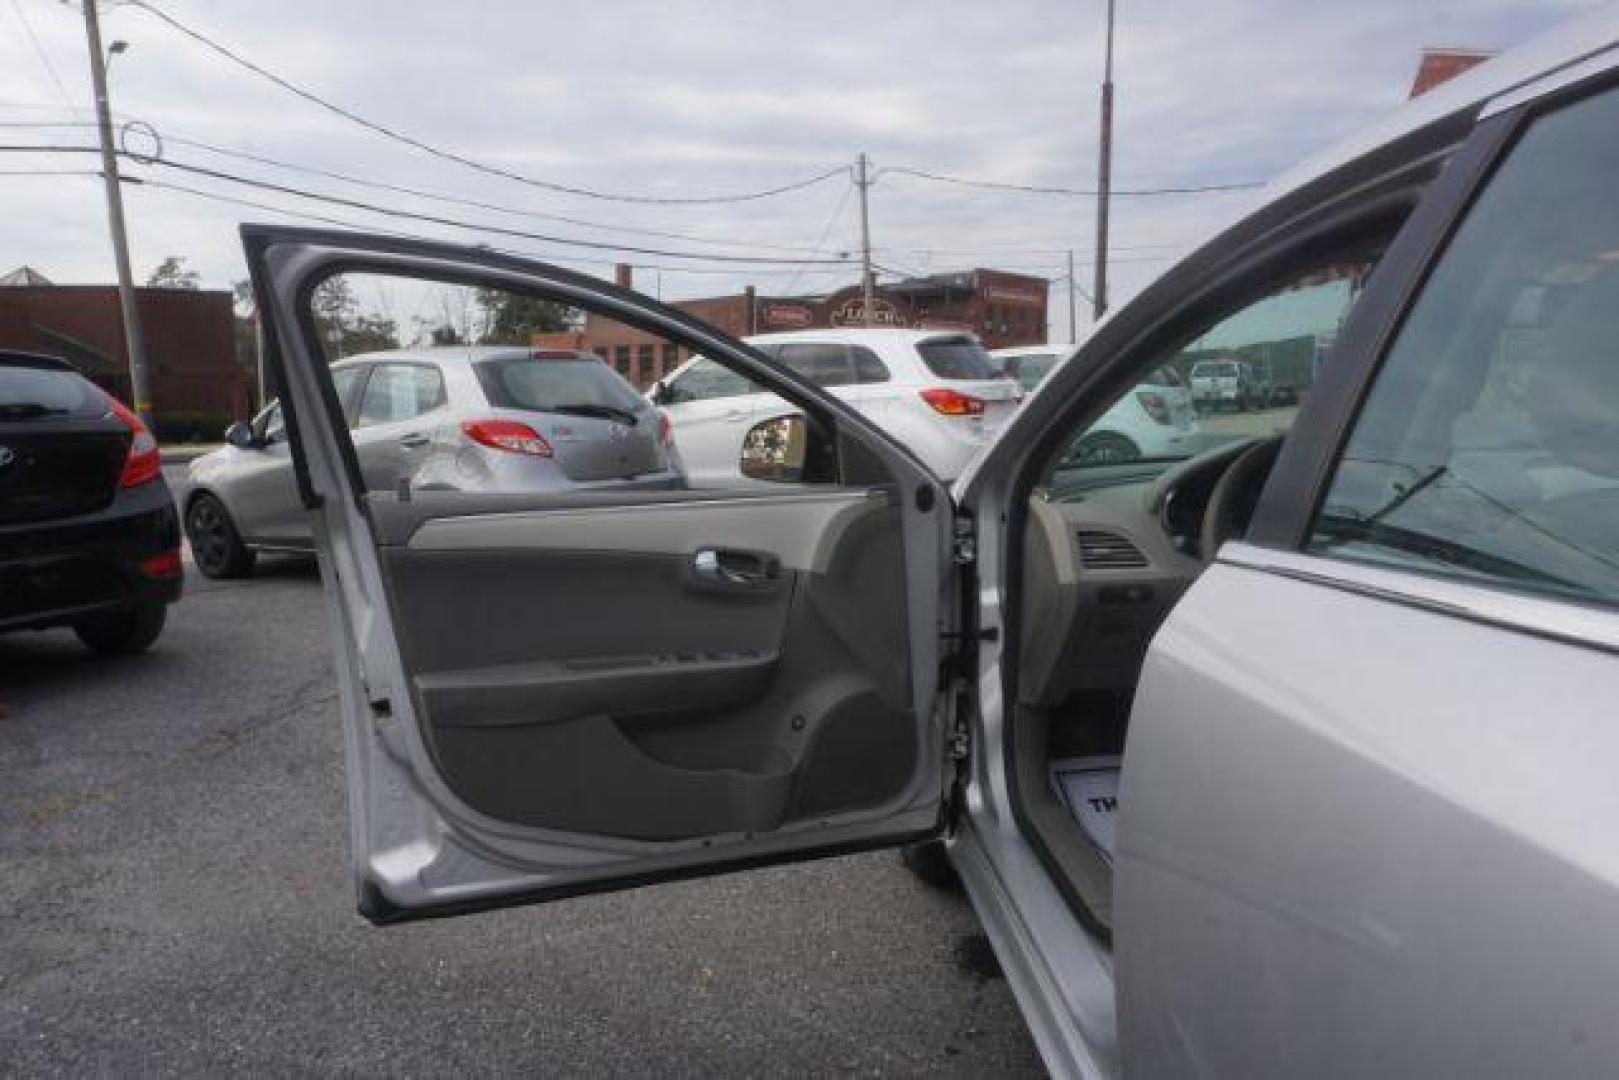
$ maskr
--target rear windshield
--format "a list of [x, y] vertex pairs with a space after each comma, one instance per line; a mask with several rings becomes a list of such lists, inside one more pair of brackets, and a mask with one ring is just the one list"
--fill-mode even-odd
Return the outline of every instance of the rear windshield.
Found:
[[0, 419], [30, 419], [38, 417], [92, 418], [105, 415], [109, 410], [105, 397], [89, 382], [76, 374], [51, 368], [22, 366], [0, 363]]
[[474, 366], [485, 394], [493, 406], [544, 411], [567, 406], [603, 406], [634, 412], [643, 401], [626, 382], [599, 360], [537, 360], [524, 357], [478, 361]]
[[1165, 366], [1155, 369], [1144, 381], [1144, 385], [1172, 388], [1182, 386], [1182, 382], [1173, 368]]
[[978, 342], [971, 339], [964, 338], [925, 341], [918, 344], [917, 349], [930, 371], [939, 378], [958, 380], [986, 380], [998, 378], [999, 374], [992, 359]]
[[1236, 374], [1235, 366], [1230, 363], [1218, 363], [1216, 364], [1198, 364], [1193, 371], [1193, 375], [1200, 377], [1230, 377]]

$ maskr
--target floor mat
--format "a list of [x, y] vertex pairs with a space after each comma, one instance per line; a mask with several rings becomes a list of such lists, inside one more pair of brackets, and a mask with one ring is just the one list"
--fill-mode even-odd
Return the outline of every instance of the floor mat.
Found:
[[1059, 759], [1050, 764], [1051, 781], [1059, 796], [1092, 843], [1098, 847], [1111, 862], [1113, 852], [1115, 823], [1122, 758], [1116, 755]]

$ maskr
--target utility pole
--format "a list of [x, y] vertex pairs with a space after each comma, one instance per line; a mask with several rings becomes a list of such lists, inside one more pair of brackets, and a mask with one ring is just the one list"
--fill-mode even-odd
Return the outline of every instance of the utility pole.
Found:
[[1095, 270], [1093, 304], [1093, 317], [1100, 320], [1107, 308], [1107, 272], [1113, 102], [1113, 49], [1115, 0], [1107, 0], [1107, 13], [1104, 77], [1101, 93], [1101, 125], [1100, 138]]
[[868, 189], [870, 184], [866, 154], [862, 152], [858, 157], [856, 182], [859, 189], [860, 223], [861, 233], [864, 325], [869, 328], [873, 326], [875, 313], [874, 278], [872, 269], [868, 206]]
[[143, 337], [130, 264], [121, 191], [106, 81], [105, 56], [102, 45], [95, 0], [82, 0], [87, 35], [110, 229], [113, 243], [133, 409], [150, 430], [153, 424]]
[[1075, 274], [1074, 252], [1070, 248], [1067, 253], [1068, 310], [1069, 322], [1069, 331], [1068, 342], [1073, 343], [1077, 341], [1076, 290], [1077, 286]]

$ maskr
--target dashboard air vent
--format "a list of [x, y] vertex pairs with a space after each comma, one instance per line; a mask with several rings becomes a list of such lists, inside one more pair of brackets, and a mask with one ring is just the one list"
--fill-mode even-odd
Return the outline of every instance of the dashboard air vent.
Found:
[[1098, 530], [1080, 530], [1078, 534], [1079, 552], [1082, 566], [1093, 569], [1118, 569], [1143, 568], [1148, 565], [1148, 560], [1138, 548], [1123, 536], [1110, 532]]

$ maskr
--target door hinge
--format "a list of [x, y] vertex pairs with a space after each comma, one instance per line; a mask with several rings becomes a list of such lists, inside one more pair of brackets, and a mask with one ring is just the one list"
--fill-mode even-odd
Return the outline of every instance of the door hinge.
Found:
[[965, 514], [959, 514], [953, 519], [952, 552], [953, 562], [959, 565], [972, 564], [976, 559], [976, 534], [972, 518]]
[[958, 718], [955, 730], [950, 733], [947, 742], [947, 753], [950, 760], [956, 762], [965, 761], [970, 755], [970, 736], [966, 725], [965, 718]]

